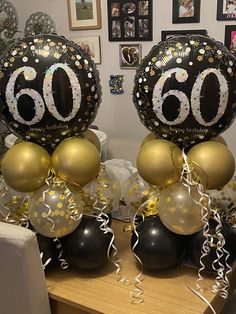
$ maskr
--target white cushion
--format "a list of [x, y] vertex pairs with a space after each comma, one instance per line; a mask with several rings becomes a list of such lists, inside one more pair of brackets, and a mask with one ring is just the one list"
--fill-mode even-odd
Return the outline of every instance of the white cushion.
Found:
[[0, 294], [0, 314], [51, 314], [46, 284], [46, 283], [39, 252], [37, 241], [34, 233], [30, 230], [13, 225], [0, 222]]

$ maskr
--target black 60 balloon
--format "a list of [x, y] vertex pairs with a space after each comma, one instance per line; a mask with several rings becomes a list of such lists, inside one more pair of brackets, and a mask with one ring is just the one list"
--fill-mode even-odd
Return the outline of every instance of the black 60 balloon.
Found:
[[0, 63], [0, 72], [1, 106], [2, 118], [10, 129], [15, 133], [27, 140], [38, 143], [49, 148], [53, 148], [62, 140], [71, 136], [77, 135], [88, 127], [95, 118], [98, 107], [99, 107], [101, 90], [99, 80], [98, 73], [92, 60], [83, 51], [79, 46], [63, 37], [56, 35], [48, 35], [30, 36], [16, 40], [7, 50], [2, 57]]
[[235, 117], [236, 99], [236, 60], [232, 54], [220, 43], [208, 37], [199, 35], [190, 35], [188, 36], [179, 36], [171, 38], [154, 46], [148, 55], [142, 62], [136, 73], [133, 96], [133, 100], [137, 109], [141, 122], [152, 132], [162, 137], [173, 141], [183, 146], [193, 145], [198, 142], [204, 141], [216, 136], [229, 127]]

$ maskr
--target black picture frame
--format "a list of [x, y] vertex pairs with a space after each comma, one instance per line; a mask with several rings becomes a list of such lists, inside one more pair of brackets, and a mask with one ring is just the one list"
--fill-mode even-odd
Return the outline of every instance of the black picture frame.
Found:
[[229, 50], [232, 53], [236, 56], [236, 25], [228, 25], [226, 26], [225, 27], [225, 45]]
[[196, 30], [172, 30], [162, 31], [161, 34], [161, 41], [165, 41], [166, 40], [170, 37], [180, 35], [194, 34], [198, 34], [207, 36], [207, 30], [205, 29], [200, 29]]
[[145, 1], [137, 0], [107, 0], [108, 21], [108, 25], [109, 41], [148, 41], [152, 41], [153, 37], [153, 0], [143, 0]]
[[[173, 7], [172, 22], [175, 23], [199, 23], [200, 21], [200, 12], [201, 0], [191, 0], [189, 4], [193, 3], [186, 8], [185, 9], [183, 5], [183, 10], [182, 17], [180, 13], [180, 12], [182, 4], [181, 5], [182, 1], [188, 1], [186, 0], [173, 0]], [[184, 15], [188, 15], [189, 16], [184, 16]], [[185, 12], [184, 10], [185, 10], [187, 11]]]
[[236, 20], [236, 1], [230, 0], [218, 0], [217, 5], [217, 20], [221, 20], [219, 21], [225, 20], [223, 21], [227, 20], [229, 21]]

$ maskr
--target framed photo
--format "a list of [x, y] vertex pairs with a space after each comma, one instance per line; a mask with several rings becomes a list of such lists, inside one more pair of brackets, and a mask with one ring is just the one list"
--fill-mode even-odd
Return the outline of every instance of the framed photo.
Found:
[[120, 67], [124, 69], [135, 69], [140, 64], [141, 60], [141, 45], [139, 44], [121, 44], [119, 45], [120, 63]]
[[198, 29], [200, 30], [174, 30], [162, 31], [161, 34], [161, 40], [164, 41], [171, 37], [179, 35], [196, 34], [207, 35], [207, 30], [203, 29]]
[[227, 25], [229, 26], [225, 26], [225, 45], [229, 50], [232, 53], [236, 56], [236, 25]]
[[69, 24], [71, 30], [97, 29], [101, 28], [101, 7], [100, 0], [67, 0], [68, 4], [68, 8]]
[[88, 54], [90, 55], [90, 56], [94, 62], [94, 63], [99, 64], [101, 63], [101, 54], [100, 41], [100, 37], [98, 36], [87, 36], [85, 37], [81, 37], [71, 38], [75, 43], [79, 44], [84, 51]]
[[201, 0], [173, 0], [173, 9], [172, 22], [175, 23], [196, 23], [200, 22], [200, 8]]
[[107, 0], [108, 16], [109, 37], [109, 41], [151, 41], [153, 36], [153, 24], [152, 20], [153, 10], [153, 4], [152, 0], [129, 0], [131, 1], [123, 0]]
[[217, 5], [217, 20], [236, 20], [236, 1], [234, 0], [218, 0]]

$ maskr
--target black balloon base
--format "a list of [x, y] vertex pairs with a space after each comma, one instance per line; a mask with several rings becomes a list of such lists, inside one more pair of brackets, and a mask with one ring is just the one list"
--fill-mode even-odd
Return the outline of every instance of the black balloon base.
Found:
[[142, 262], [144, 270], [149, 271], [157, 271], [171, 268], [175, 266], [180, 262], [181, 262], [184, 255], [184, 240], [182, 236], [175, 234], [166, 228], [162, 223], [159, 217], [152, 216], [154, 217], [147, 217], [144, 221], [140, 223], [137, 227], [138, 239], [134, 232], [131, 239], [131, 247], [132, 249], [137, 242], [137, 244], [134, 249], [134, 253], [139, 257]]
[[70, 267], [83, 271], [91, 271], [96, 270], [105, 266], [108, 261], [108, 257], [107, 255], [110, 242], [112, 237], [111, 233], [105, 233], [100, 229], [101, 223], [97, 221], [95, 217], [84, 216], [81, 222], [77, 228], [72, 233], [65, 237], [61, 238], [62, 243], [65, 255], [69, 263]]

